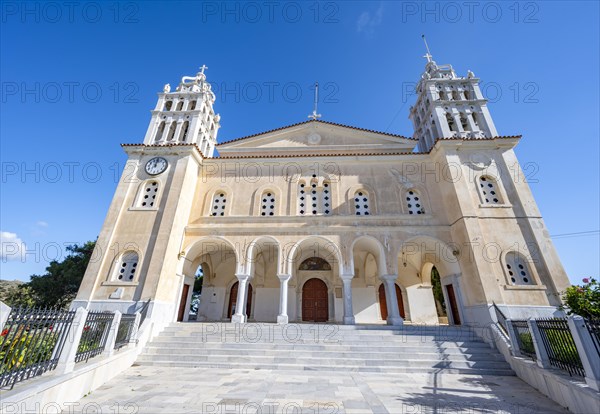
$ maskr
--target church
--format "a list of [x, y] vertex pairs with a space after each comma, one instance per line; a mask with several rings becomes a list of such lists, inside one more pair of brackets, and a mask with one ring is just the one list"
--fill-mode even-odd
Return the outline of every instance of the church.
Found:
[[121, 144], [128, 158], [97, 241], [95, 257], [89, 264], [73, 307], [130, 312], [149, 301], [148, 316], [161, 325], [188, 320], [196, 276], [202, 274], [202, 288], [195, 320], [239, 323], [252, 322], [288, 323], [309, 322], [344, 324], [480, 324], [490, 322], [489, 306], [495, 303], [511, 317], [553, 315], [562, 293], [570, 284], [514, 152], [521, 136], [499, 136], [477, 77], [469, 70], [465, 77], [457, 75], [451, 65], [437, 65], [428, 52], [427, 63], [416, 88], [417, 97], [408, 114], [415, 128], [412, 138], [320, 120], [316, 110], [308, 121], [219, 143], [217, 139], [221, 118], [213, 109], [217, 102], [203, 68], [194, 76], [184, 76], [173, 92], [168, 83], [159, 95], [143, 142]]

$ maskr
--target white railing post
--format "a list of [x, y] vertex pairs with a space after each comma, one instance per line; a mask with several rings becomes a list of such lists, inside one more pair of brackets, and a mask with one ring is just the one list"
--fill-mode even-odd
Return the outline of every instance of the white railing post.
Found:
[[548, 355], [542, 339], [540, 331], [534, 318], [530, 318], [528, 322], [529, 329], [531, 333], [532, 340], [536, 354], [536, 361], [538, 366], [542, 368], [551, 368], [551, 367]]
[[516, 331], [512, 323], [512, 320], [508, 319], [506, 321], [507, 326], [508, 334], [510, 340], [512, 351], [513, 356], [518, 357], [522, 357]]
[[600, 391], [600, 355], [593, 342], [593, 339], [585, 324], [584, 318], [578, 315], [574, 315], [567, 318], [569, 328], [573, 337], [578, 353], [585, 371], [585, 380], [588, 385], [597, 391]]
[[75, 315], [65, 341], [64, 346], [60, 355], [56, 370], [59, 375], [73, 371], [75, 364], [75, 358], [82, 335], [88, 313], [88, 311], [82, 307], [80, 307], [75, 311]]
[[106, 356], [110, 356], [114, 354], [114, 350], [118, 332], [122, 314], [121, 312], [117, 310], [114, 313], [113, 319], [110, 327], [105, 346], [103, 353]]
[[4, 303], [5, 302], [0, 301], [0, 331], [2, 331], [3, 330], [8, 318], [11, 311], [11, 307], [10, 307]]

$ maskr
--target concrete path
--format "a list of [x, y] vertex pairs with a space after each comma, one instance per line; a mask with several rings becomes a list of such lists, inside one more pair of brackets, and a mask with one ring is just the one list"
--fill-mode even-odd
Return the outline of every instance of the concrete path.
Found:
[[483, 413], [565, 413], [565, 410], [516, 377], [444, 374], [400, 374], [254, 370], [205, 368], [186, 368], [134, 366], [82, 399], [68, 412], [137, 413], [216, 413], [220, 414], [285, 413], [337, 414], [342, 413], [391, 413], [395, 414], [452, 413], [478, 414]]

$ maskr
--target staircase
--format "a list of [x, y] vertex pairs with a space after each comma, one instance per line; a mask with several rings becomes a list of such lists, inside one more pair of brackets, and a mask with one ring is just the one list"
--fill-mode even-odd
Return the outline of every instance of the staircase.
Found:
[[262, 323], [234, 324], [227, 323], [173, 323], [149, 343], [137, 360], [136, 365], [254, 369], [373, 372], [398, 373], [429, 373], [440, 372], [460, 374], [499, 375], [515, 375], [501, 355], [473, 334], [469, 328], [449, 326], [429, 327], [420, 326], [354, 325], [302, 324], [281, 325]]

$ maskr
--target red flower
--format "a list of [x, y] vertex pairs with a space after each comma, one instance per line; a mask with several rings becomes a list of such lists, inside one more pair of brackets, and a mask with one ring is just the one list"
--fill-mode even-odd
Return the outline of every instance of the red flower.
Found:
[[8, 329], [4, 329], [1, 333], [0, 336], [5, 336], [7, 335], [9, 331]]
[[53, 330], [53, 326], [51, 325], [47, 328], [51, 331]]
[[85, 326], [83, 330], [84, 331], [89, 331], [90, 330], [90, 326]]
[[591, 281], [590, 280], [589, 278], [583, 278], [582, 281], [587, 284]]

